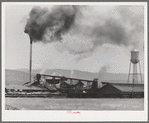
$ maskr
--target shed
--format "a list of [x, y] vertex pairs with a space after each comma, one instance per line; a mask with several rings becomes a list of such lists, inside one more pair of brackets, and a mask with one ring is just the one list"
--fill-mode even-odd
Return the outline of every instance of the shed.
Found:
[[144, 84], [137, 84], [121, 83], [104, 83], [104, 86], [96, 91], [96, 97], [101, 98], [117, 98], [115, 97], [122, 98], [126, 97], [130, 98], [135, 97], [139, 98], [144, 97]]

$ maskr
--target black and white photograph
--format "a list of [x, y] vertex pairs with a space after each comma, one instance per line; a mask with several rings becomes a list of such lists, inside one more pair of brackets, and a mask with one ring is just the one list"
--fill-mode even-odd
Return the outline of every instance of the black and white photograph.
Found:
[[126, 3], [118, 2], [90, 2], [86, 3], [76, 2], [55, 2], [3, 2], [2, 5], [2, 77], [2, 85], [2, 119], [5, 121], [52, 121], [52, 116], [54, 121], [68, 121], [74, 121], [75, 117], [79, 121], [89, 120], [98, 121], [112, 121], [116, 120], [129, 121], [145, 121], [147, 118], [146, 114], [148, 108], [147, 95], [148, 91], [147, 70], [147, 2], [124, 2]]

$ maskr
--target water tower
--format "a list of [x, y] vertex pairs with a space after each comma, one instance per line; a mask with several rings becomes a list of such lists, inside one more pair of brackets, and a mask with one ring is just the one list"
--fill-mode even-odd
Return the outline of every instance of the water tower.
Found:
[[[139, 65], [140, 73], [140, 79], [142, 84], [142, 82], [141, 69], [139, 59], [139, 50], [138, 52], [135, 48], [135, 50], [132, 50], [131, 53], [130, 65], [129, 69], [128, 82], [129, 84], [130, 82], [129, 83], [130, 77], [131, 74], [132, 76], [132, 81], [134, 84], [138, 84], [139, 83], [138, 80], [139, 74], [137, 69], [137, 65]], [[133, 64], [133, 73], [130, 73], [131, 69], [131, 64]]]

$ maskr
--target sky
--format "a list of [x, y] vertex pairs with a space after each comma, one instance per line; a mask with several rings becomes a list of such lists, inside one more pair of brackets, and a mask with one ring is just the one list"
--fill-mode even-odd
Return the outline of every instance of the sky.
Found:
[[[95, 72], [99, 72], [105, 66], [108, 73], [128, 73], [129, 69], [130, 61], [131, 56], [130, 51], [136, 49], [140, 51], [139, 56], [142, 71], [143, 69], [143, 63], [144, 55], [143, 51], [144, 39], [144, 6], [135, 5], [122, 5], [124, 6], [116, 5], [97, 5], [75, 6], [58, 6], [45, 4], [40, 5], [35, 3], [36, 4], [16, 4], [6, 4], [4, 10], [5, 28], [5, 69], [29, 69], [30, 47], [30, 40], [29, 35], [32, 36], [33, 35], [31, 21], [35, 21], [39, 25], [36, 34], [40, 36], [34, 36], [32, 48], [32, 69], [40, 69], [44, 70], [49, 69], [74, 69], [84, 71]], [[26, 33], [23, 31], [25, 30], [29, 31]], [[39, 33], [40, 29], [43, 33]]]

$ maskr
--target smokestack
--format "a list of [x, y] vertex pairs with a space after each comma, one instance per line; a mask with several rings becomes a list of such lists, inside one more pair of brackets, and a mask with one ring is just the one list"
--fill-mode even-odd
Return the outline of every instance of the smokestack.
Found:
[[29, 72], [30, 76], [30, 81], [31, 83], [31, 79], [32, 75], [31, 77], [32, 71], [32, 39], [30, 35], [30, 74]]

